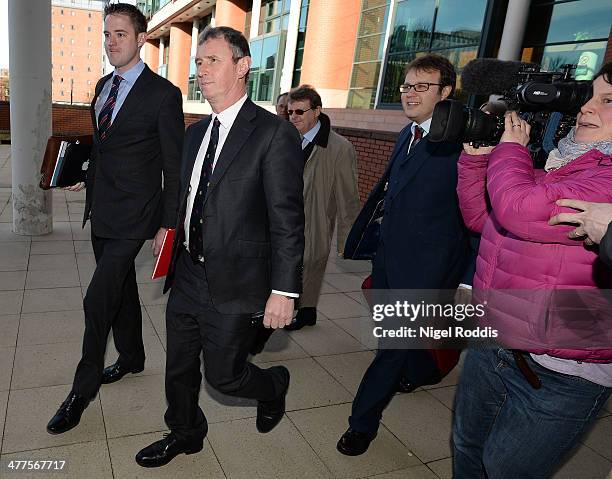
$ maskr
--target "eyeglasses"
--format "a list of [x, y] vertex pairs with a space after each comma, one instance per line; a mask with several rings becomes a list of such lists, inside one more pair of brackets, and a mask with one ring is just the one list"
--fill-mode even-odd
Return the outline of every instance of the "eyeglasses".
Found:
[[304, 113], [313, 109], [312, 107], [306, 110], [298, 109], [296, 109], [295, 110], [289, 109], [287, 110], [287, 114], [290, 116], [295, 113], [296, 115], [300, 116], [304, 114]]
[[438, 83], [434, 83], [422, 82], [424, 83], [408, 84], [403, 84], [399, 86], [399, 89], [400, 93], [408, 93], [412, 87], [416, 92], [424, 92], [429, 90], [430, 86], [435, 85], [440, 86], [442, 85]]

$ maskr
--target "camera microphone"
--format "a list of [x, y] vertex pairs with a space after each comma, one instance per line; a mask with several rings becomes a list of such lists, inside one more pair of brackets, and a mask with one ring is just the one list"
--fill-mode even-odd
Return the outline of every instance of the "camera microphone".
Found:
[[505, 61], [494, 59], [482, 58], [473, 60], [467, 63], [462, 72], [461, 77], [461, 86], [462, 90], [468, 93], [483, 95], [502, 94], [506, 91], [518, 85], [522, 79], [519, 73], [527, 68], [533, 68], [539, 72], [538, 64], [515, 61]]

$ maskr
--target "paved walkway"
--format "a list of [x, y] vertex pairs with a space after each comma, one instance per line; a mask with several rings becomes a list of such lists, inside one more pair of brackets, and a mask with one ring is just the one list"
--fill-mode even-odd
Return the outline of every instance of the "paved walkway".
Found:
[[[156, 470], [142, 469], [132, 460], [138, 449], [161, 437], [166, 428], [162, 418], [165, 410], [164, 385], [165, 344], [164, 305], [160, 282], [149, 280], [153, 259], [147, 244], [136, 262], [143, 314], [143, 330], [147, 359], [145, 371], [104, 387], [85, 412], [79, 427], [63, 435], [51, 436], [44, 431], [47, 422], [68, 393], [80, 352], [83, 329], [82, 298], [95, 266], [87, 229], [79, 227], [84, 206], [84, 193], [53, 191], [54, 233], [40, 237], [15, 236], [11, 231], [10, 174], [9, 147], [0, 146], [0, 458], [0, 477], [56, 477], [48, 473], [7, 473], [6, 464], [9, 459], [44, 460], [67, 460], [67, 470], [57, 477], [86, 478], [259, 478], [324, 478], [431, 479], [452, 477], [449, 441], [457, 370], [439, 385], [396, 397], [386, 412], [379, 436], [365, 455], [351, 459], [336, 452], [335, 443], [346, 428], [350, 405], [362, 375], [374, 355], [370, 347], [361, 343], [357, 318], [367, 315], [359, 287], [370, 265], [331, 257], [319, 306], [318, 325], [294, 333], [277, 332], [265, 351], [255, 361], [264, 365], [285, 364], [292, 374], [286, 416], [274, 431], [263, 436], [255, 430], [256, 404], [221, 396], [204, 385], [200, 401], [211, 425], [204, 449], [200, 454], [177, 457], [169, 466]], [[612, 404], [608, 406], [582, 446], [554, 478], [605, 479], [612, 466]], [[110, 340], [106, 364], [110, 364], [117, 356]]]

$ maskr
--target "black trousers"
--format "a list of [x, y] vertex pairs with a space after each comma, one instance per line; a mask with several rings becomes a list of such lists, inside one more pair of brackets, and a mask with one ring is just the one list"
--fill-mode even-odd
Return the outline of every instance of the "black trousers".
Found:
[[84, 299], [85, 327], [83, 342], [82, 357], [77, 367], [72, 391], [89, 399], [95, 398], [101, 384], [108, 335], [112, 327], [115, 346], [119, 353], [118, 362], [130, 369], [138, 369], [144, 367], [145, 355], [142, 334], [142, 319], [137, 286], [134, 261], [145, 240], [113, 239], [96, 237], [92, 232], [92, 244], [96, 261], [96, 268]]
[[[420, 383], [432, 376], [437, 371], [437, 367], [432, 357], [426, 350], [393, 349], [378, 350], [376, 356], [363, 377], [352, 405], [352, 412], [349, 418], [349, 426], [357, 431], [374, 435], [377, 431], [383, 412], [392, 399], [402, 378], [413, 383]], [[391, 289], [384, 268], [384, 248], [382, 244], [373, 263], [372, 279], [374, 289]]]
[[181, 439], [192, 443], [201, 442], [207, 433], [208, 428], [205, 416], [198, 404], [202, 376], [201, 371], [200, 354], [203, 353], [205, 377], [208, 383], [219, 392], [232, 396], [267, 401], [275, 399], [282, 391], [281, 380], [274, 373], [247, 362], [247, 357], [257, 334], [257, 327], [252, 325], [250, 315], [230, 315], [218, 313], [209, 294], [205, 265], [201, 263], [194, 264], [186, 250], [181, 247], [177, 261], [174, 284], [171, 290], [166, 312], [167, 348], [165, 389], [168, 406], [164, 419], [171, 431]]

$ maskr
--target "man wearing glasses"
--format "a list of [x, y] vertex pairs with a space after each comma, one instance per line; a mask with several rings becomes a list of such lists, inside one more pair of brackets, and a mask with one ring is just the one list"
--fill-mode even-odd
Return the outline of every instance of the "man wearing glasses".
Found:
[[339, 256], [343, 256], [343, 251], [347, 236], [360, 207], [357, 180], [357, 169], [355, 148], [349, 141], [332, 130], [329, 117], [321, 112], [322, 102], [320, 95], [312, 86], [302, 85], [290, 91], [288, 101], [288, 112], [291, 123], [296, 127], [302, 138], [302, 151], [305, 164], [304, 171], [305, 245], [303, 281], [303, 291], [299, 299], [299, 308], [295, 321], [284, 329], [291, 331], [299, 330], [305, 326], [313, 326], [316, 322], [316, 308], [330, 251], [332, 237], [337, 223], [337, 251]]
[[[457, 180], [457, 163], [461, 148], [460, 144], [430, 142], [427, 138], [435, 105], [451, 95], [455, 87], [456, 75], [452, 64], [444, 58], [436, 55], [425, 55], [407, 64], [404, 84], [399, 86], [404, 113], [410, 122], [400, 133], [385, 173], [371, 195], [356, 222], [345, 249], [349, 254], [353, 234], [363, 222], [363, 216], [373, 210], [368, 206], [384, 197], [384, 208], [377, 251], [373, 261], [372, 280], [373, 289], [417, 290], [422, 289], [456, 289], [465, 270], [468, 256], [468, 236], [460, 214], [456, 192]], [[343, 454], [353, 456], [363, 454], [376, 436], [383, 411], [397, 391], [410, 392], [423, 385], [440, 382], [440, 375], [433, 359], [427, 350], [380, 349], [365, 374], [353, 402], [348, 429], [339, 440], [336, 448]]]

